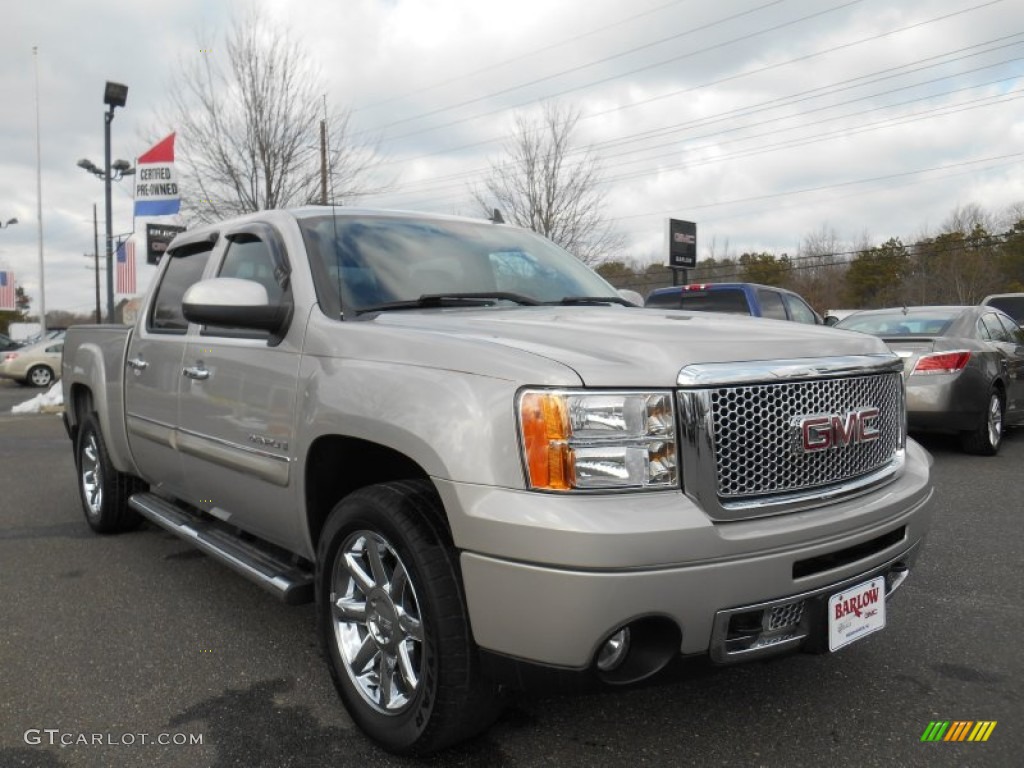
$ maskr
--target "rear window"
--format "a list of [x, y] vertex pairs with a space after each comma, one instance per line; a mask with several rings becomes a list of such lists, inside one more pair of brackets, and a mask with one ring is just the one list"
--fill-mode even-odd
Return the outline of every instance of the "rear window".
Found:
[[938, 336], [944, 334], [958, 314], [959, 310], [948, 312], [940, 310], [926, 313], [907, 313], [897, 312], [890, 314], [875, 314], [863, 316], [853, 315], [838, 323], [835, 327], [842, 329], [863, 332], [885, 337], [900, 336]]
[[711, 291], [686, 291], [681, 293], [679, 307], [685, 310], [698, 311], [706, 311], [746, 315], [750, 315], [749, 304], [743, 291], [738, 289], [724, 289]]
[[1012, 317], [1019, 325], [1024, 319], [1024, 296], [1005, 296], [1001, 297], [994, 297], [987, 300], [986, 305], [994, 307], [1001, 310]]
[[645, 307], [652, 308], [657, 308], [678, 309], [680, 306], [680, 291], [675, 291], [652, 294], [645, 301]]

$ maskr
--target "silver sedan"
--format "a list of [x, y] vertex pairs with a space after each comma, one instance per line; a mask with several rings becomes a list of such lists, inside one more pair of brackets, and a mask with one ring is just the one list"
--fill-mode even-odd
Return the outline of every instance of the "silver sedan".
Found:
[[903, 358], [907, 391], [908, 426], [911, 431], [928, 431], [958, 434], [965, 452], [992, 456], [998, 452], [1006, 426], [1024, 424], [1024, 331], [1005, 313], [989, 306], [924, 306], [860, 311], [837, 323], [836, 328], [869, 333], [882, 338], [895, 353]]

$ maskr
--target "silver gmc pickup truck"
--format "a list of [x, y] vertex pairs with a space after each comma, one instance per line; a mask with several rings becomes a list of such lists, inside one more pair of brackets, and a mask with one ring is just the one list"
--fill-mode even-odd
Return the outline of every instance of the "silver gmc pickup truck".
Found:
[[626, 684], [652, 676], [680, 655], [707, 655], [723, 665], [790, 651], [834, 652], [886, 627], [888, 597], [906, 580], [930, 518], [929, 455], [906, 435], [901, 362], [875, 337], [776, 321], [634, 307], [578, 260], [532, 232], [489, 222], [451, 217], [319, 207], [256, 214], [183, 233], [170, 245], [134, 328], [83, 326], [68, 331], [61, 374], [85, 520], [101, 534], [129, 530], [145, 519], [178, 535], [291, 603], [315, 600], [319, 634], [336, 687], [353, 720], [390, 752], [421, 755], [468, 738], [496, 718], [503, 689], [568, 677], [592, 685]]

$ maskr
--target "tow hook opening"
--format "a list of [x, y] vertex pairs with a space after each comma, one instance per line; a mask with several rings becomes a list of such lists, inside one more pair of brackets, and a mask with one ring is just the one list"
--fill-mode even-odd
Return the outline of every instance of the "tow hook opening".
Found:
[[679, 651], [683, 634], [673, 621], [663, 617], [646, 617], [632, 622], [613, 631], [600, 645], [596, 655], [594, 665], [598, 676], [603, 682], [619, 685], [637, 682], [657, 673], [666, 666]]
[[903, 563], [895, 563], [885, 575], [886, 589], [886, 598], [896, 591], [905, 581], [909, 575], [909, 567]]

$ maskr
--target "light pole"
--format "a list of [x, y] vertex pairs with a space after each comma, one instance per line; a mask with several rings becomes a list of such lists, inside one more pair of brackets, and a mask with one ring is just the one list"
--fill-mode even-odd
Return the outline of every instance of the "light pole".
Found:
[[135, 170], [127, 161], [121, 160], [111, 163], [111, 140], [110, 125], [113, 119], [116, 107], [125, 107], [128, 87], [122, 84], [107, 81], [105, 86], [104, 103], [109, 106], [104, 116], [104, 168], [100, 169], [90, 161], [85, 159], [78, 161], [77, 165], [102, 179], [104, 183], [106, 223], [106, 247], [107, 323], [114, 323], [114, 279], [111, 181], [118, 181], [125, 176], [134, 174]]
[[99, 169], [91, 161], [84, 159], [77, 162], [78, 166], [103, 179], [104, 183], [106, 223], [106, 247], [107, 323], [114, 323], [114, 279], [111, 181], [118, 181], [125, 176], [134, 174], [135, 170], [127, 161], [121, 160], [111, 163], [111, 140], [110, 125], [113, 119], [116, 107], [125, 107], [128, 87], [124, 85], [107, 81], [104, 94], [104, 103], [109, 107], [104, 116], [104, 169]]
[[5, 222], [0, 222], [0, 229], [5, 228], [13, 224], [18, 224], [18, 218], [12, 218]]
[[[82, 159], [77, 162], [77, 166], [104, 180], [107, 197], [107, 211], [109, 217], [110, 211], [110, 203], [109, 194], [111, 181], [120, 181], [126, 176], [134, 175], [136, 171], [127, 161], [119, 159], [111, 163], [109, 174], [87, 159]], [[106, 229], [107, 253], [106, 265], [107, 273], [107, 322], [113, 322], [113, 280], [110, 275], [112, 259], [111, 257], [113, 238], [112, 221], [108, 217]], [[99, 262], [98, 241], [93, 249], [96, 256], [96, 277], [97, 307], [99, 307], [99, 278], [100, 271]], [[96, 207], [94, 204], [94, 240], [98, 240]], [[97, 308], [97, 323], [102, 322]]]
[[101, 323], [100, 275], [98, 244], [98, 224], [97, 207], [95, 203], [93, 204], [94, 242], [94, 256], [95, 278], [95, 301], [96, 323]]

